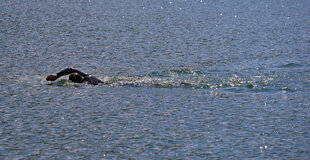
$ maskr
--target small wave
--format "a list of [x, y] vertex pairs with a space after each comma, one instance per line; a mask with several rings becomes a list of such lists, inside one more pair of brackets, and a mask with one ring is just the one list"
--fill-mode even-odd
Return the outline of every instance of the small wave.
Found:
[[289, 64], [282, 65], [279, 67], [285, 67], [283, 68], [292, 67], [302, 67], [302, 65], [297, 63], [287, 63]]

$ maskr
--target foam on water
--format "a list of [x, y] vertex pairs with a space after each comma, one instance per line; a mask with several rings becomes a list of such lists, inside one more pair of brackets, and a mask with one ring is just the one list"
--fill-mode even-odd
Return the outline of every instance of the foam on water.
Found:
[[[288, 83], [284, 84], [280, 79], [279, 75], [257, 75], [239, 76], [236, 74], [232, 74], [228, 76], [219, 75], [215, 73], [206, 73], [202, 71], [195, 71], [188, 69], [177, 69], [159, 72], [152, 72], [147, 74], [135, 76], [107, 76], [99, 77], [108, 85], [98, 85], [104, 87], [117, 87], [121, 86], [138, 87], [149, 87], [172, 88], [180, 88], [203, 89], [223, 89], [227, 91], [238, 92], [269, 92], [271, 93], [285, 90], [286, 91], [294, 91], [303, 90], [302, 86], [294, 86], [288, 87]], [[74, 83], [69, 80], [63, 78], [55, 82], [48, 83], [48, 85], [62, 86], [67, 87], [74, 87], [85, 86], [84, 84], [80, 84]]]

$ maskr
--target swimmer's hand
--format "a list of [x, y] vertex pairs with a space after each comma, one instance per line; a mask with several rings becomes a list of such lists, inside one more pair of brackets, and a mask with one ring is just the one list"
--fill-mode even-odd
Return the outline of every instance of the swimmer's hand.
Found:
[[46, 78], [47, 81], [55, 81], [58, 77], [58, 75], [56, 74], [50, 74], [52, 75], [48, 75]]

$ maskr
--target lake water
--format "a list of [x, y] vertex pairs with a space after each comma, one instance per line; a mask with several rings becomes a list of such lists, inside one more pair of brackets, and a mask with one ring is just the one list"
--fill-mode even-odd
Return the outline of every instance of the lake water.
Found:
[[[257, 1], [245, 0], [160, 0], [156, 1], [138, 0], [82, 0], [72, 1], [2, 0], [0, 6], [0, 94], [0, 159], [8, 160], [15, 159], [175, 159], [309, 159], [310, 153], [310, 0], [263, 0]], [[53, 83], [45, 81], [46, 75], [58, 72], [67, 67], [73, 67], [113, 84], [104, 86], [90, 86], [74, 84], [63, 77]]]

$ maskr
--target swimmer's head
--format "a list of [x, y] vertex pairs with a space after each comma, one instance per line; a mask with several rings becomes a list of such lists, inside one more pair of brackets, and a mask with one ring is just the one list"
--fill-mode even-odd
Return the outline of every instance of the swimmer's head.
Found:
[[83, 77], [79, 74], [75, 72], [75, 73], [70, 74], [69, 79], [70, 80], [73, 82], [78, 83], [82, 83], [83, 81]]

